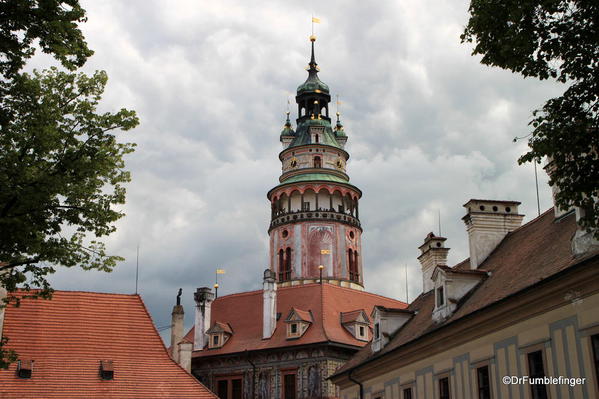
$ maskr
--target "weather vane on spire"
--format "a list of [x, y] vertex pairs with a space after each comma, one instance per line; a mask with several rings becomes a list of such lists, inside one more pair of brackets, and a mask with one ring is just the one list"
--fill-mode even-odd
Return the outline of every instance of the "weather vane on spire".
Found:
[[314, 41], [316, 40], [316, 36], [314, 34], [314, 24], [316, 23], [320, 24], [320, 18], [319, 18], [312, 16], [312, 33], [309, 40]]

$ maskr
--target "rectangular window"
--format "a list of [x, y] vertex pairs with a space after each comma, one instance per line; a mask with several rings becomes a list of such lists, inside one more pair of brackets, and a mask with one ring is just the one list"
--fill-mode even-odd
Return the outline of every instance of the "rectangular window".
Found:
[[218, 335], [214, 335], [213, 338], [213, 346], [218, 346], [219, 344], [219, 337]]
[[359, 326], [359, 335], [360, 337], [364, 337], [365, 335], [365, 327], [363, 326]]
[[231, 382], [232, 386], [232, 398], [230, 399], [243, 399], [242, 383], [242, 379], [238, 378], [237, 379], [233, 379]]
[[488, 366], [483, 366], [478, 368], [477, 369], [478, 396], [479, 399], [491, 399], [490, 386], [489, 374], [489, 370]]
[[298, 327], [297, 323], [292, 323], [290, 327], [291, 331], [291, 334], [297, 334], [298, 330]]
[[437, 290], [437, 307], [439, 307], [443, 305], [444, 303], [444, 292], [443, 287], [438, 287]]
[[283, 395], [283, 399], [296, 399], [296, 377], [295, 373], [288, 373], [283, 375], [283, 386], [284, 390]]
[[375, 339], [379, 339], [380, 337], [380, 325], [377, 321], [374, 326], [374, 333]]
[[217, 384], [217, 394], [220, 399], [228, 399], [228, 380], [219, 380]]
[[219, 399], [243, 399], [243, 382], [242, 377], [238, 376], [234, 376], [230, 377], [221, 377], [217, 379], [216, 384], [216, 392]]
[[450, 377], [447, 377], [439, 379], [439, 398], [442, 399], [450, 399], [449, 378]]
[[591, 336], [591, 343], [593, 350], [593, 357], [595, 369], [596, 380], [598, 385], [598, 390], [599, 388], [599, 334], [598, 334]]
[[305, 211], [309, 211], [310, 209], [310, 202], [303, 202], [302, 205], [302, 210]]
[[[545, 377], [544, 365], [543, 358], [543, 354], [542, 350], [532, 352], [528, 353], [528, 360], [529, 378], [540, 378]], [[531, 384], [531, 395], [532, 399], [548, 399], [547, 390], [545, 384]]]
[[413, 398], [412, 393], [412, 388], [410, 387], [408, 388], [403, 389], [403, 399], [411, 399]]

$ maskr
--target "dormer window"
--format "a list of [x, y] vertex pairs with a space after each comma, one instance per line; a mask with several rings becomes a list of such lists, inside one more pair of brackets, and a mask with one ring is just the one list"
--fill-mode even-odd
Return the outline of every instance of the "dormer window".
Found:
[[341, 312], [341, 322], [348, 332], [352, 334], [357, 340], [366, 341], [370, 340], [369, 333], [370, 320], [367, 315], [363, 309], [347, 312]]
[[309, 327], [313, 320], [311, 312], [298, 309], [292, 308], [290, 313], [285, 320], [285, 322], [287, 325], [287, 339], [297, 339], [301, 337]]
[[216, 322], [211, 328], [206, 331], [206, 333], [209, 337], [208, 344], [209, 349], [216, 349], [220, 348], [225, 345], [233, 334], [233, 330], [228, 323]]
[[444, 290], [443, 286], [441, 286], [436, 289], [437, 307], [440, 307], [444, 305], [445, 303], [444, 294]]
[[450, 317], [455, 311], [460, 300], [487, 276], [486, 272], [482, 270], [459, 269], [453, 268], [443, 265], [438, 265], [434, 270], [431, 277], [435, 295], [435, 307], [432, 313], [433, 322], [440, 322]]
[[403, 325], [409, 321], [414, 314], [414, 312], [406, 309], [396, 308], [389, 308], [381, 306], [375, 306], [371, 314], [371, 316], [374, 321], [374, 335], [371, 347], [372, 352], [377, 352], [383, 348], [389, 341], [390, 337], [398, 331]]

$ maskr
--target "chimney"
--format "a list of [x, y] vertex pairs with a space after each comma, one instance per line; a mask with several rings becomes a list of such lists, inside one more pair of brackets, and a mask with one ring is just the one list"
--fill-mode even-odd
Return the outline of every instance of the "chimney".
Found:
[[524, 215], [518, 214], [518, 206], [521, 202], [515, 201], [483, 200], [472, 199], [463, 205], [467, 209], [467, 213], [462, 219], [466, 225], [469, 239], [470, 263], [470, 269], [477, 269], [508, 233], [520, 227]]
[[434, 270], [437, 265], [447, 265], [447, 256], [450, 248], [444, 248], [445, 237], [437, 237], [431, 232], [426, 237], [423, 244], [419, 247], [421, 254], [418, 258], [421, 264], [423, 283], [423, 293], [427, 293], [433, 289], [433, 282], [431, 278]]
[[180, 342], [177, 346], [178, 346], [178, 356], [179, 362], [178, 360], [179, 365], [183, 368], [189, 373], [191, 373], [191, 364], [193, 345], [190, 341], [185, 340]]
[[271, 337], [274, 332], [276, 325], [276, 303], [277, 297], [276, 295], [277, 285], [275, 281], [275, 273], [269, 269], [264, 270], [263, 289], [263, 339], [267, 339]]
[[171, 332], [171, 340], [170, 344], [171, 352], [171, 356], [175, 362], [179, 362], [179, 354], [178, 345], [181, 341], [183, 337], [184, 319], [184, 310], [181, 304], [181, 299], [182, 289], [179, 289], [176, 305], [174, 306], [172, 311]]
[[194, 295], [194, 299], [196, 303], [195, 321], [194, 328], [194, 341], [193, 350], [202, 350], [207, 343], [207, 337], [205, 333], [209, 329], [211, 317], [211, 305], [214, 299], [214, 295], [210, 287], [203, 287], [197, 289]]
[[[558, 218], [570, 212], [574, 208], [561, 209], [556, 203], [556, 197], [559, 192], [559, 188], [556, 184], [551, 185], [552, 195], [554, 210], [555, 218]], [[555, 163], [550, 159], [548, 159], [548, 163], [544, 168], [551, 180], [553, 178], [553, 174], [555, 170]]]

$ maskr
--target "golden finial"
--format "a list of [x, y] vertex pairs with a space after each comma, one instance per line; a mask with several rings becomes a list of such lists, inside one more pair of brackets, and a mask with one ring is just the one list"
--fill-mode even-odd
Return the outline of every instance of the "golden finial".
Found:
[[219, 284], [217, 283], [215, 283], [214, 286], [215, 289], [218, 289], [219, 288]]
[[318, 266], [319, 270], [323, 270], [324, 269], [324, 265], [320, 265]]
[[315, 35], [311, 35], [309, 38], [311, 42], [315, 42], [316, 41], [316, 37]]
[[315, 118], [314, 114], [311, 114], [311, 119], [315, 119]]

